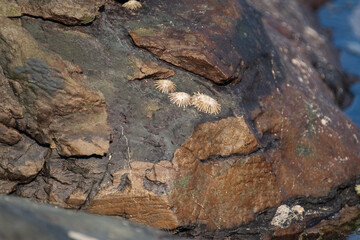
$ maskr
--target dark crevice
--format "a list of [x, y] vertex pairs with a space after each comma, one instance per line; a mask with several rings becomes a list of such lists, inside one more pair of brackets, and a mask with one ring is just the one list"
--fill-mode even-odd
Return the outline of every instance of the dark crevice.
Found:
[[[261, 146], [256, 149], [250, 153], [246, 154], [240, 154], [238, 153], [232, 154], [228, 156], [224, 156], [224, 157], [219, 155], [215, 156], [211, 156], [204, 160], [199, 160], [203, 163], [218, 161], [223, 161], [227, 159], [235, 157], [238, 158], [245, 158], [250, 157], [254, 155], [260, 155], [265, 153], [270, 150], [277, 149], [280, 145], [280, 139], [273, 139], [272, 141], [268, 142], [265, 146]], [[189, 150], [191, 153], [191, 150], [190, 149], [186, 149]]]
[[88, 205], [93, 198], [95, 196], [96, 196], [100, 189], [104, 187], [103, 185], [106, 185], [106, 181], [111, 180], [111, 182], [113, 182], [113, 178], [109, 171], [110, 171], [111, 160], [109, 158], [103, 175], [100, 181], [93, 180], [92, 185], [90, 188], [90, 191], [85, 201], [82, 205], [80, 205], [78, 209], [81, 210]]

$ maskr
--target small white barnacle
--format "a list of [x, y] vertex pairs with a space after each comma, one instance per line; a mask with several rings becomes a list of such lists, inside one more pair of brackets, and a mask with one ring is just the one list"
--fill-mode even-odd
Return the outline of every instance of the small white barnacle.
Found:
[[198, 92], [193, 95], [191, 99], [191, 104], [199, 111], [215, 115], [219, 113], [221, 109], [221, 105], [214, 99], [210, 97], [209, 96]]
[[142, 7], [142, 5], [139, 1], [133, 0], [129, 0], [129, 1], [123, 4], [122, 6], [130, 10], [135, 10]]
[[359, 184], [355, 186], [355, 190], [359, 196], [360, 194], [360, 184]]
[[175, 91], [176, 90], [176, 86], [172, 81], [168, 80], [157, 80], [156, 82], [155, 80], [155, 85], [156, 89], [163, 93], [167, 94]]
[[184, 92], [174, 92], [169, 94], [170, 101], [180, 107], [184, 107], [184, 108], [190, 105], [191, 103], [191, 96], [188, 94]]

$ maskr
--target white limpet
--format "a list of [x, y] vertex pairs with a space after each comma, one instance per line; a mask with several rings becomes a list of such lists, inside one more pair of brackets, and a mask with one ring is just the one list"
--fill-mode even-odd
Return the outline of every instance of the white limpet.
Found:
[[190, 105], [191, 103], [191, 96], [188, 94], [184, 92], [176, 92], [174, 93], [170, 93], [169, 95], [170, 101], [180, 107], [184, 107], [184, 108]]
[[130, 10], [135, 10], [142, 7], [142, 5], [139, 1], [133, 0], [129, 0], [129, 1], [123, 4], [122, 6]]
[[217, 114], [219, 113], [221, 109], [221, 105], [214, 99], [204, 94], [198, 93], [196, 93], [192, 96], [191, 101], [192, 105], [199, 111], [211, 114]]
[[176, 90], [176, 86], [172, 81], [168, 80], [157, 80], [156, 82], [155, 80], [155, 84], [156, 90], [157, 88], [160, 92], [165, 93], [167, 94], [175, 91]]

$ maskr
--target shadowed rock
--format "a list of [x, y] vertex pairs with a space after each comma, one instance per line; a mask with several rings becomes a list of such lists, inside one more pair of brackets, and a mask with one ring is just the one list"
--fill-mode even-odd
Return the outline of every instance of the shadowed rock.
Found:
[[123, 220], [100, 216], [94, 216], [86, 213], [64, 210], [51, 206], [33, 203], [28, 200], [12, 197], [4, 196], [0, 196], [0, 223], [2, 227], [0, 230], [0, 235], [3, 240], [24, 239], [31, 239], [45, 240], [52, 239], [56, 240], [75, 239], [99, 240], [126, 239], [154, 239], [174, 239], [174, 237], [164, 232], [131, 223]]

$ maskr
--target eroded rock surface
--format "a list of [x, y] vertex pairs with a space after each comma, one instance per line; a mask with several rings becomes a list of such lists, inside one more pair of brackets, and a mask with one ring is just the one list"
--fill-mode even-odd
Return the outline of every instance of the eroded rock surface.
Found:
[[107, 152], [109, 145], [109, 129], [107, 123], [106, 105], [102, 94], [94, 90], [88, 85], [80, 67], [62, 59], [59, 55], [44, 51], [28, 32], [13, 21], [1, 17], [0, 37], [3, 42], [0, 47], [3, 54], [0, 59], [2, 67], [0, 75], [3, 88], [3, 99], [1, 103], [2, 115], [0, 121], [7, 136], [7, 143], [12, 145], [20, 140], [17, 131], [6, 129], [10, 127], [26, 133], [41, 144], [56, 148], [61, 156], [77, 156], [103, 155]]
[[[347, 204], [352, 207], [360, 202], [353, 188], [360, 173], [360, 130], [338, 109], [347, 97], [345, 79], [332, 48], [307, 11], [298, 1], [193, 1], [147, 0], [137, 11], [129, 11], [117, 2], [105, 4], [101, 17], [90, 25], [72, 27], [26, 16], [19, 21], [1, 20], [5, 27], [0, 29], [0, 50], [6, 54], [0, 56], [1, 91], [4, 101], [0, 102], [1, 155], [6, 157], [0, 170], [4, 173], [0, 183], [1, 192], [14, 194], [70, 208], [79, 208], [95, 213], [119, 216], [162, 229], [167, 229], [184, 235], [217, 238], [233, 237], [278, 238], [299, 235], [307, 226], [338, 212]], [[178, 91], [190, 93], [201, 92], [217, 100], [222, 107], [218, 115], [210, 115], [197, 111], [194, 107], [180, 108], [170, 102], [169, 97], [154, 88], [154, 79], [172, 79]], [[299, 218], [280, 227], [271, 224], [278, 207], [285, 204], [289, 206], [301, 206], [304, 211]], [[23, 152], [30, 148], [29, 156]]]
[[80, 0], [68, 0], [64, 1], [54, 0], [41, 1], [23, 0], [5, 0], [0, 3], [0, 16], [7, 17], [19, 17], [23, 15], [29, 15], [46, 19], [49, 19], [71, 25], [80, 24], [86, 24], [92, 22], [95, 18], [100, 16], [99, 8], [104, 5], [108, 1], [104, 0], [86, 0], [88, 1]]

